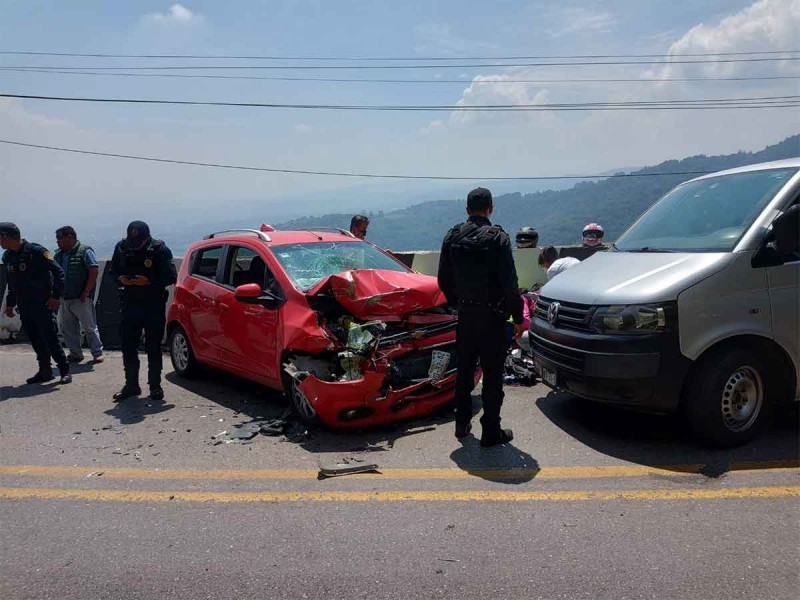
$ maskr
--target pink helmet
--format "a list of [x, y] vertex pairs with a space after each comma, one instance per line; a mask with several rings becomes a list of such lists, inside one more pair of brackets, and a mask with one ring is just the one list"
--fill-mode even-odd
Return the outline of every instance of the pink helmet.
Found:
[[600, 245], [604, 236], [604, 229], [599, 223], [590, 223], [584, 227], [582, 232], [583, 244], [591, 247]]

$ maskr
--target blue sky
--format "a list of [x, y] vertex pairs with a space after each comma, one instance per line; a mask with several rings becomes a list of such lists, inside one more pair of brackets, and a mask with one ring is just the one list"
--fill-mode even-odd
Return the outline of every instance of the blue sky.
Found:
[[[458, 2], [238, 1], [41, 2], [0, 0], [0, 50], [152, 54], [167, 53], [346, 56], [431, 56], [717, 52], [794, 49], [800, 36], [800, 0], [606, 0]], [[98, 105], [0, 99], [0, 137], [19, 141], [134, 154], [290, 168], [435, 175], [502, 176], [600, 172], [694, 154], [757, 149], [800, 131], [800, 116], [788, 110], [663, 113], [558, 113], [512, 114], [346, 113], [202, 107]], [[25, 94], [345, 104], [480, 104], [634, 100], [800, 94], [800, 79], [765, 83], [625, 84], [485, 84], [480, 79], [592, 77], [660, 78], [689, 75], [800, 74], [794, 63], [681, 67], [612, 66], [588, 68], [505, 69], [498, 67], [416, 71], [337, 72], [352, 77], [458, 78], [464, 83], [422, 85], [179, 79], [0, 72], [0, 90]], [[445, 188], [431, 184], [380, 184], [306, 176], [221, 172], [51, 153], [0, 146], [0, 216], [25, 221], [32, 211], [46, 208], [59, 218], [75, 214], [115, 224], [136, 210], [157, 216], [183, 211], [230, 213], [238, 203], [261, 203], [268, 215], [401, 205], [403, 196], [436, 198]], [[2, 55], [0, 66], [135, 66], [191, 64], [186, 60], [57, 58]], [[324, 77], [326, 71], [284, 72]], [[247, 61], [216, 61], [220, 64], [243, 64]]]

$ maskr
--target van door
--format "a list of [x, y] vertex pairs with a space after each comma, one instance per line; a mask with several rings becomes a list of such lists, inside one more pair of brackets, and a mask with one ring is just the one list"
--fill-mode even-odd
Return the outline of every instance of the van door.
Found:
[[[800, 367], [800, 254], [796, 253], [791, 256], [783, 257], [784, 264], [767, 269], [774, 338], [783, 348], [787, 350], [794, 362], [796, 368]], [[800, 398], [800, 373], [798, 373], [798, 389], [796, 393]]]

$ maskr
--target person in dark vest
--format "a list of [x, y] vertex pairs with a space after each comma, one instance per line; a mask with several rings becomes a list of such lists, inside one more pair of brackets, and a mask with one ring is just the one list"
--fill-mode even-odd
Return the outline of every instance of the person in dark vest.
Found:
[[162, 360], [161, 343], [165, 332], [166, 316], [167, 288], [178, 280], [172, 253], [164, 242], [151, 238], [149, 226], [142, 221], [133, 221], [128, 225], [126, 238], [117, 243], [109, 269], [110, 275], [118, 282], [120, 293], [121, 315], [120, 331], [125, 375], [125, 383], [122, 389], [114, 395], [114, 400], [119, 401], [140, 395], [138, 346], [144, 331], [145, 345], [148, 361], [148, 380], [150, 399], [163, 400], [164, 394], [161, 384]]
[[500, 412], [503, 400], [503, 372], [508, 344], [506, 329], [509, 314], [513, 320], [514, 337], [519, 338], [523, 332], [523, 306], [509, 236], [501, 227], [493, 225], [489, 219], [493, 211], [492, 193], [486, 188], [476, 188], [469, 193], [467, 199], [468, 220], [452, 228], [445, 237], [442, 246], [438, 274], [439, 285], [449, 302], [458, 307], [459, 319], [457, 333], [456, 438], [465, 438], [471, 431], [472, 406], [471, 395], [474, 385], [474, 371], [479, 360], [483, 373], [483, 407], [481, 445], [487, 447], [505, 443], [513, 439], [512, 430], [501, 428]]
[[21, 238], [20, 230], [14, 223], [0, 223], [0, 246], [5, 250], [2, 259], [8, 274], [8, 292], [6, 300], [6, 316], [12, 317], [16, 306], [20, 315], [23, 329], [33, 346], [39, 365], [37, 373], [27, 380], [27, 384], [44, 383], [54, 379], [51, 360], [55, 361], [59, 369], [61, 385], [71, 383], [69, 364], [59, 341], [56, 320], [56, 314], [59, 309], [64, 285], [64, 271], [54, 260], [53, 255], [44, 247]]
[[78, 241], [75, 229], [70, 226], [64, 226], [55, 231], [58, 248], [54, 259], [65, 272], [65, 282], [63, 298], [58, 314], [58, 324], [65, 343], [69, 351], [66, 359], [71, 362], [80, 362], [84, 359], [81, 343], [81, 326], [85, 332], [94, 363], [104, 362], [103, 347], [99, 334], [93, 297], [99, 273], [99, 266], [93, 248]]

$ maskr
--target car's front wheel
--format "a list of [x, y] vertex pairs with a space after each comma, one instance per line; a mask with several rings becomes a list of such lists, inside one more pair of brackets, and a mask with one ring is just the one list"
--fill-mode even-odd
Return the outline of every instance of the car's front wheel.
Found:
[[175, 371], [179, 375], [187, 378], [196, 375], [199, 369], [199, 365], [196, 359], [188, 336], [185, 331], [180, 325], [176, 325], [172, 330], [170, 337], [169, 345], [171, 361]]
[[319, 426], [321, 423], [321, 419], [308, 398], [301, 388], [302, 382], [292, 377], [288, 380], [287, 391], [294, 413], [303, 424], [309, 427]]
[[693, 433], [702, 441], [721, 447], [728, 447], [742, 444], [755, 437], [768, 420], [770, 385], [770, 371], [765, 361], [752, 350], [745, 348], [727, 348], [704, 357], [698, 362], [686, 399], [686, 415]]

